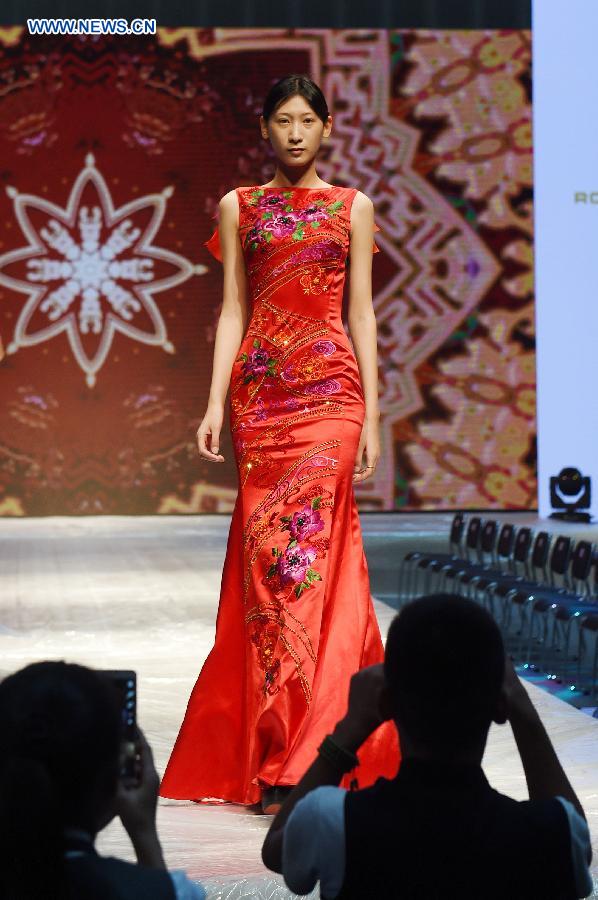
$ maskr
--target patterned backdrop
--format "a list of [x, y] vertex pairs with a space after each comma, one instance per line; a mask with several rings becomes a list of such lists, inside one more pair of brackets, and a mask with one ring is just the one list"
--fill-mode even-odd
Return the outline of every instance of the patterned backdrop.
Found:
[[382, 457], [374, 477], [355, 489], [360, 509], [527, 508], [536, 506], [534, 325], [533, 321], [530, 33], [519, 31], [493, 32], [284, 29], [159, 29], [156, 37], [30, 38], [22, 28], [0, 28], [0, 336], [6, 353], [0, 364], [0, 514], [7, 515], [231, 512], [238, 483], [228, 428], [221, 446], [227, 464], [216, 466], [198, 458], [194, 435], [206, 407], [223, 272], [202, 244], [212, 232], [218, 199], [235, 185], [264, 183], [274, 174], [270, 145], [260, 140], [257, 122], [265, 92], [273, 81], [289, 71], [307, 71], [323, 87], [333, 114], [333, 133], [321, 150], [319, 173], [324, 180], [361, 189], [374, 201], [380, 251], [373, 259], [374, 302], [378, 321]]

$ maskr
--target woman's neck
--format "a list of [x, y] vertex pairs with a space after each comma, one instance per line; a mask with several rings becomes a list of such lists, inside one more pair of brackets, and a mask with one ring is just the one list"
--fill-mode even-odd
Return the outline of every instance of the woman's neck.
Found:
[[277, 168], [271, 183], [266, 186], [271, 187], [278, 187], [282, 188], [289, 187], [317, 188], [330, 186], [321, 180], [316, 172], [315, 165], [312, 165], [303, 171], [296, 169], [286, 169], [282, 167]]

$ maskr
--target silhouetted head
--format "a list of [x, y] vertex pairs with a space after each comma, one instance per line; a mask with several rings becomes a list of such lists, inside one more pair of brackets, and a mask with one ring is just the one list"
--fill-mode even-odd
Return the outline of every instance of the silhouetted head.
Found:
[[505, 651], [500, 631], [491, 616], [477, 604], [457, 595], [439, 594], [420, 598], [408, 604], [392, 622], [387, 639], [384, 668], [390, 704], [402, 738], [412, 746], [416, 755], [422, 753], [449, 758], [456, 758], [483, 750], [491, 720], [504, 721], [501, 704], [505, 662]]
[[108, 820], [118, 781], [121, 732], [119, 705], [114, 687], [99, 673], [78, 665], [61, 662], [40, 662], [28, 666], [0, 682], [0, 841], [5, 858], [13, 864], [0, 866], [0, 896], [7, 898], [27, 896], [32, 899], [61, 896], [63, 876], [64, 827], [78, 827], [95, 834]]

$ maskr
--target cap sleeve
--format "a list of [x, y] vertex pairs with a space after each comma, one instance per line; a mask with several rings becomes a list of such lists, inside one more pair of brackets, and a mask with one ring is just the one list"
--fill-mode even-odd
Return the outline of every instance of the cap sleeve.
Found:
[[[372, 253], [375, 253], [380, 252], [378, 247], [374, 240]], [[380, 231], [381, 230], [378, 225], [374, 222], [374, 232]]]
[[206, 246], [209, 251], [218, 261], [222, 262], [221, 245], [220, 247], [219, 230], [218, 225], [217, 225], [208, 241], [204, 242], [204, 246]]

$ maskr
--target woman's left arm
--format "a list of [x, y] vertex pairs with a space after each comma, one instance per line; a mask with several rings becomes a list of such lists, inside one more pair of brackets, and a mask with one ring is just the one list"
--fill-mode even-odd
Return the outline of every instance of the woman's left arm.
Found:
[[[372, 475], [380, 455], [378, 387], [377, 326], [372, 299], [372, 251], [374, 240], [374, 209], [372, 201], [359, 190], [354, 197], [351, 212], [350, 268], [348, 325], [359, 368], [365, 403], [365, 418], [353, 474], [353, 483], [359, 483]], [[362, 465], [362, 456], [365, 449], [366, 463]]]

